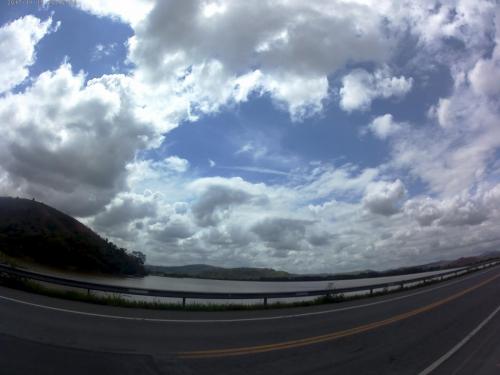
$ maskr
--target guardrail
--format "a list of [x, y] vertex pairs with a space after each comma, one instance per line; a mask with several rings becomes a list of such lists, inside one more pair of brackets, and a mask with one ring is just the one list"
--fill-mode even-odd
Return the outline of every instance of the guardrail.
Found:
[[39, 281], [58, 285], [78, 288], [87, 290], [88, 294], [90, 290], [122, 294], [156, 297], [162, 297], [181, 298], [184, 307], [187, 299], [262, 299], [265, 306], [269, 299], [322, 296], [333, 297], [341, 294], [366, 291], [366, 294], [373, 294], [375, 290], [397, 287], [401, 289], [410, 284], [425, 283], [432, 281], [436, 281], [469, 273], [482, 269], [491, 267], [500, 264], [500, 260], [486, 262], [461, 269], [411, 279], [375, 284], [361, 286], [332, 289], [334, 288], [316, 290], [289, 292], [261, 292], [239, 293], [205, 292], [197, 292], [166, 290], [135, 288], [102, 284], [62, 278], [38, 273], [0, 264], [0, 273], [16, 276], [21, 278]]

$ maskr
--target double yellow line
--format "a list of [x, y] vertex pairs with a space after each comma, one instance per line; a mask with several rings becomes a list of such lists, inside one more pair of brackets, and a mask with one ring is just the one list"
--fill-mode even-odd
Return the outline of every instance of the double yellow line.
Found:
[[433, 303], [392, 317], [387, 319], [370, 323], [345, 330], [333, 332], [328, 334], [271, 344], [235, 348], [211, 350], [182, 352], [176, 353], [180, 358], [191, 359], [213, 358], [245, 355], [275, 351], [301, 347], [324, 342], [331, 341], [341, 338], [354, 335], [365, 332], [397, 322], [434, 309], [463, 296], [499, 278], [500, 273], [474, 286], [452, 295], [446, 298]]

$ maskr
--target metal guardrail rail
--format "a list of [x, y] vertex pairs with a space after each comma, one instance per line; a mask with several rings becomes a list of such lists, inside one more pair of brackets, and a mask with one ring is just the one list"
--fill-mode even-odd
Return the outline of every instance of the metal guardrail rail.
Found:
[[95, 283], [57, 277], [25, 270], [2, 264], [0, 264], [0, 273], [16, 276], [22, 278], [44, 282], [58, 285], [78, 288], [90, 291], [100, 291], [121, 294], [135, 295], [157, 297], [162, 297], [181, 298], [184, 306], [187, 299], [263, 299], [264, 305], [267, 305], [268, 299], [291, 298], [297, 297], [332, 296], [346, 293], [366, 291], [366, 294], [373, 294], [374, 291], [392, 287], [398, 287], [402, 289], [405, 285], [430, 282], [465, 274], [500, 264], [500, 260], [490, 260], [490, 261], [475, 265], [465, 268], [442, 273], [404, 280], [375, 284], [334, 289], [335, 288], [304, 291], [288, 292], [256, 292], [234, 293], [212, 292], [199, 292], [134, 288]]

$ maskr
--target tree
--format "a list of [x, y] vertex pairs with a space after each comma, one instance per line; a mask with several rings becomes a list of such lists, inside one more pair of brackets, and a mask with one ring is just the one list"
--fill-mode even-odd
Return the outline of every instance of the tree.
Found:
[[144, 265], [146, 259], [146, 255], [143, 253], [139, 251], [132, 251], [131, 254], [132, 255], [137, 258], [142, 265]]

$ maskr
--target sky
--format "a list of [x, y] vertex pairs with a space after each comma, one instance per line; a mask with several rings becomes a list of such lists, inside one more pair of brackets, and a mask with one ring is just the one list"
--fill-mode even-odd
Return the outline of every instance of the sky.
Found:
[[75, 0], [1, 2], [0, 13], [0, 195], [35, 198], [78, 218], [104, 237], [128, 249], [145, 252], [148, 264], [173, 265], [201, 263], [230, 267], [270, 267], [298, 273], [333, 272], [400, 267], [498, 250], [500, 241], [500, 3], [496, 0], [341, 0], [321, 1], [265, 0], [254, 2], [239, 0], [174, 1], [158, 0]]

